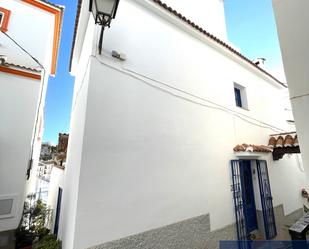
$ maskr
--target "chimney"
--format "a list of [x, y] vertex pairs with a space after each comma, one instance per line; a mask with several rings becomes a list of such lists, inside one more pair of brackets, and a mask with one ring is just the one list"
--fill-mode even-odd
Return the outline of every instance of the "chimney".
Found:
[[260, 67], [260, 68], [264, 68], [265, 66], [266, 59], [264, 58], [257, 58], [252, 62], [256, 63], [254, 64]]

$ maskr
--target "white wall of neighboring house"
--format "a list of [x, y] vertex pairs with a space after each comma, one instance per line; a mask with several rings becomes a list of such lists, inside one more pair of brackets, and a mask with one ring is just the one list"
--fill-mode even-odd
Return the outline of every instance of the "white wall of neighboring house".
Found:
[[62, 188], [63, 190], [64, 173], [64, 169], [56, 166], [53, 166], [51, 173], [49, 187], [48, 192], [49, 190], [47, 204], [53, 211], [52, 219], [50, 227], [51, 231], [53, 231], [55, 224], [56, 213], [57, 207], [57, 202], [58, 198], [59, 188]]
[[[80, 27], [72, 69], [76, 76], [67, 164], [65, 175], [64, 200], [62, 207], [60, 236], [65, 249], [81, 249], [167, 225], [190, 218], [209, 213], [211, 232], [235, 222], [229, 161], [236, 158], [232, 148], [238, 143], [267, 144], [270, 134], [291, 130], [286, 120], [286, 115], [281, 100], [285, 88], [248, 63], [241, 60], [179, 21], [148, 1], [122, 0], [117, 15], [110, 28], [105, 31], [102, 56], [96, 54], [99, 28], [95, 29], [93, 19], [86, 11], [87, 1], [83, 2]], [[303, 201], [300, 195], [300, 189], [308, 185], [297, 156], [287, 156], [275, 163], [270, 154], [260, 156], [269, 162], [268, 167], [272, 189], [274, 206], [283, 205], [285, 215], [302, 207]], [[244, 109], [235, 106], [234, 82], [246, 88], [248, 108]], [[111, 57], [112, 49], [127, 55], [126, 61], [122, 62]]]
[[309, 75], [308, 64], [309, 52], [307, 48], [309, 43], [309, 34], [307, 31], [307, 25], [309, 21], [309, 16], [307, 11], [309, 7], [309, 2], [305, 0], [297, 0], [293, 1], [283, 0], [273, 0], [273, 6], [276, 19], [278, 33], [282, 55], [284, 67], [288, 84], [296, 125], [298, 135], [304, 164], [308, 175], [309, 173], [309, 128], [308, 130], [309, 116], [305, 114], [309, 106]]
[[1, 114], [0, 131], [0, 196], [17, 196], [15, 205], [16, 211], [12, 218], [4, 219], [0, 219], [0, 231], [13, 229], [16, 228], [19, 222], [23, 204], [23, 199], [26, 177], [26, 170], [28, 165], [34, 120], [36, 115], [36, 110], [38, 98], [38, 93], [40, 86], [40, 82], [36, 80], [26, 79], [16, 76], [0, 73], [0, 110]]
[[[0, 6], [6, 9], [11, 10], [11, 14], [7, 33], [26, 49], [45, 67], [48, 72], [50, 72], [52, 53], [50, 53], [53, 43], [54, 17], [54, 15], [48, 12], [42, 10], [22, 1], [16, 0], [0, 0]], [[1, 54], [10, 55], [9, 62], [20, 65], [40, 69], [37, 63], [35, 62], [21, 50], [2, 34], [1, 35]], [[31, 35], [28, 33], [33, 30], [36, 32], [31, 32]], [[50, 27], [47, 30], [46, 27]]]
[[[13, 216], [5, 218], [0, 217], [0, 232], [15, 229], [20, 221], [25, 193], [35, 191], [35, 182], [26, 182], [26, 173], [29, 160], [31, 157], [31, 146], [33, 146], [33, 152], [32, 156], [33, 162], [32, 178], [36, 178], [35, 168], [39, 158], [44, 121], [43, 112], [48, 78], [52, 69], [52, 60], [53, 48], [58, 49], [54, 46], [55, 15], [28, 2], [13, 0], [0, 0], [0, 7], [10, 11], [10, 16], [8, 26], [7, 34], [42, 64], [45, 68], [45, 72], [35, 73], [41, 76], [42, 80], [33, 79], [12, 73], [3, 72], [0, 69], [0, 108], [1, 113], [0, 136], [0, 198], [4, 196], [17, 196], [15, 206], [16, 208]], [[28, 55], [3, 33], [0, 33], [0, 54], [7, 57], [7, 63], [15, 64], [21, 66], [13, 68], [28, 73], [34, 73], [25, 68], [40, 69], [42, 68]], [[45, 5], [49, 8], [53, 8], [56, 12], [60, 14], [62, 9], [37, 0], [36, 3]], [[35, 138], [33, 141], [34, 131], [35, 133]]]

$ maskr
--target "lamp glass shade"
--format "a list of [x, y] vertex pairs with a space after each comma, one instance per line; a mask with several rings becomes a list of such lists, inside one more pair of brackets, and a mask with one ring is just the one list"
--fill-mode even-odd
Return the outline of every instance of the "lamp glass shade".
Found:
[[113, 17], [114, 12], [117, 0], [94, 0], [96, 6], [95, 7], [97, 12], [102, 13], [111, 17]]

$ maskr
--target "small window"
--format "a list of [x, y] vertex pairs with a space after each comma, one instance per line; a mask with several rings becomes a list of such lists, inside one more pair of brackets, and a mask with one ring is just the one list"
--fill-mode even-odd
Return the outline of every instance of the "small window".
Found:
[[18, 196], [16, 195], [11, 195], [9, 196], [0, 196], [0, 220], [2, 219], [11, 218], [15, 216], [16, 206], [15, 208]]
[[13, 203], [13, 199], [4, 199], [0, 200], [0, 213], [1, 217], [2, 215], [6, 215], [10, 214], [12, 209]]
[[241, 107], [242, 107], [241, 93], [240, 89], [239, 89], [235, 87], [234, 86], [234, 90], [235, 98], [236, 106]]
[[1, 7], [0, 8], [0, 29], [2, 32], [6, 32], [8, 29], [8, 27], [10, 15], [11, 12], [8, 10]]
[[244, 109], [248, 109], [247, 99], [246, 92], [246, 88], [236, 83], [234, 83], [234, 90], [235, 102], [236, 106]]

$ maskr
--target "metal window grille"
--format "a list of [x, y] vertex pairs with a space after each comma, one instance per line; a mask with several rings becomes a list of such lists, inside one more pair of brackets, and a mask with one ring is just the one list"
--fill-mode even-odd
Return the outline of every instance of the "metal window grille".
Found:
[[272, 239], [277, 235], [273, 206], [272, 199], [271, 191], [266, 161], [257, 160], [256, 163], [257, 163], [257, 167], [259, 182], [261, 198], [262, 207], [263, 211], [264, 226], [265, 232], [265, 236], [267, 240]]
[[240, 163], [239, 160], [232, 160], [231, 162], [232, 184], [233, 182], [232, 188], [234, 203], [235, 209], [236, 223], [237, 231], [238, 243], [239, 249], [245, 249], [250, 248], [250, 246], [247, 240], [247, 236], [246, 225], [244, 210], [244, 202], [243, 193], [241, 185], [240, 167]]

